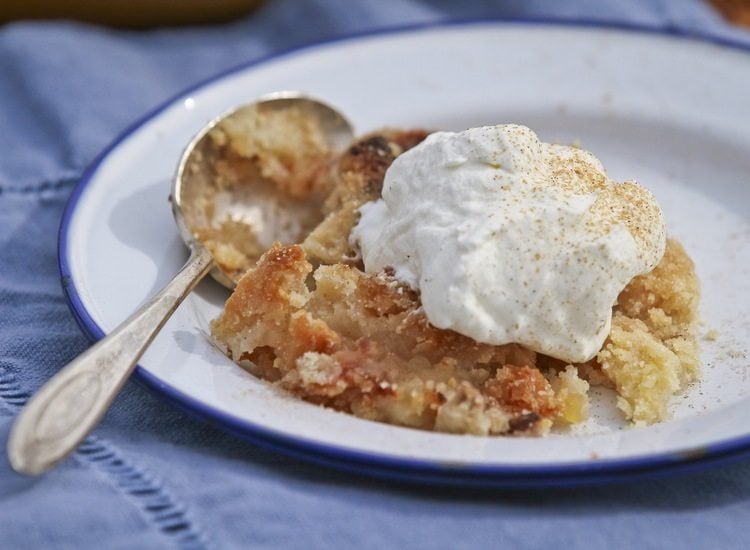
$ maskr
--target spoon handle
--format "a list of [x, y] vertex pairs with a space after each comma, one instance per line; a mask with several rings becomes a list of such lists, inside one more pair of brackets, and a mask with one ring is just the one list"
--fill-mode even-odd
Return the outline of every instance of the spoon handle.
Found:
[[35, 475], [45, 472], [73, 452], [100, 420], [129, 376], [138, 360], [159, 331], [188, 294], [213, 266], [213, 259], [203, 246], [197, 245], [188, 261], [176, 276], [155, 296], [140, 308], [112, 332], [67, 365], [41, 387], [26, 405], [15, 421], [8, 440], [8, 457], [13, 468], [20, 473]]

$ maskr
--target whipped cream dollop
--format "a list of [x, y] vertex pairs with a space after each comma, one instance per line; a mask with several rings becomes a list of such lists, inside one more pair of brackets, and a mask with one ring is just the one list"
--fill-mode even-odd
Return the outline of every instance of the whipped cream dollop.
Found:
[[425, 315], [435, 327], [452, 330], [487, 344], [519, 343], [541, 353], [573, 363], [589, 360], [599, 351], [610, 330], [612, 309], [620, 292], [635, 276], [652, 270], [664, 254], [666, 235], [662, 211], [652, 194], [635, 182], [618, 183], [608, 178], [600, 162], [591, 153], [577, 148], [541, 142], [533, 131], [517, 124], [473, 128], [459, 133], [437, 132], [398, 157], [386, 172], [381, 199], [361, 206], [361, 218], [351, 235], [352, 243], [360, 248], [367, 273], [392, 268], [396, 278], [419, 290]]

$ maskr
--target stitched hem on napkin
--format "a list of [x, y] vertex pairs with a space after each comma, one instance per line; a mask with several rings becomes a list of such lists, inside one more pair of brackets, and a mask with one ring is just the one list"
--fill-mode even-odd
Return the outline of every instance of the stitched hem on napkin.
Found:
[[[205, 538], [200, 530], [191, 520], [184, 506], [180, 503], [163, 487], [159, 481], [141, 469], [128, 462], [114, 446], [95, 436], [88, 436], [73, 456], [88, 463], [107, 477], [118, 490], [134, 501], [143, 512], [145, 517], [161, 532], [169, 537], [179, 548], [190, 549], [201, 549], [207, 546]], [[0, 400], [12, 411], [17, 413], [30, 397], [30, 393], [22, 388], [8, 367], [0, 362]]]
[[44, 181], [40, 183], [24, 185], [20, 186], [0, 183], [0, 194], [4, 193], [15, 194], [25, 194], [59, 190], [71, 187], [79, 181], [80, 177], [66, 177], [51, 181]]

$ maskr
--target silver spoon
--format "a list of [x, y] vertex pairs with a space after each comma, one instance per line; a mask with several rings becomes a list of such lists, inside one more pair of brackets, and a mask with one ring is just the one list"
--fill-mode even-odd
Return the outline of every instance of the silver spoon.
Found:
[[[353, 138], [352, 128], [342, 115], [326, 104], [296, 92], [282, 92], [269, 95], [217, 117], [192, 139], [180, 159], [171, 194], [173, 213], [181, 236], [191, 253], [187, 263], [163, 289], [108, 335], [67, 365], [40, 388], [16, 418], [9, 437], [7, 450], [11, 466], [19, 473], [38, 475], [53, 467], [73, 452], [100, 420], [133, 370], [138, 360], [177, 307], [205, 275], [211, 272], [215, 279], [228, 288], [233, 288], [236, 281], [220, 270], [211, 254], [195, 235], [195, 229], [212, 221], [205, 219], [207, 209], [195, 206], [205, 196], [215, 174], [214, 165], [219, 157], [214, 130], [229, 122], [242, 124], [264, 112], [277, 112], [293, 109], [304, 118], [310, 117], [318, 123], [323, 137], [333, 151], [342, 150]], [[236, 218], [247, 215], [247, 200], [259, 200], [261, 208], [274, 207], [277, 213], [288, 207], [294, 209], [290, 222], [306, 215], [304, 208], [315, 208], [300, 201], [275, 197], [267, 191], [254, 196], [243, 192], [229, 197], [221, 214]], [[303, 224], [281, 226], [267, 219], [269, 226], [264, 240], [301, 240], [307, 227]]]

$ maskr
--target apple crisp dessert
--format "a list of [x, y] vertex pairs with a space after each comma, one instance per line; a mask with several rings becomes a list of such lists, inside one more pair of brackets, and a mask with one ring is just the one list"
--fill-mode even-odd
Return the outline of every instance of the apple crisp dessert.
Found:
[[[611, 330], [595, 357], [580, 364], [548, 356], [516, 343], [491, 345], [429, 323], [417, 290], [401, 281], [389, 266], [374, 274], [364, 271], [360, 252], [349, 238], [364, 204], [380, 197], [386, 172], [396, 158], [424, 140], [426, 131], [384, 130], [358, 140], [325, 170], [313, 162], [314, 171], [306, 173], [304, 188], [295, 184], [296, 197], [320, 197], [320, 221], [300, 244], [273, 244], [242, 277], [220, 316], [211, 324], [214, 338], [234, 361], [256, 375], [308, 401], [371, 420], [427, 430], [480, 435], [544, 435], [554, 426], [580, 423], [588, 417], [590, 385], [605, 385], [616, 390], [618, 407], [633, 424], [648, 424], [665, 419], [670, 398], [698, 376], [699, 366], [696, 333], [699, 285], [691, 260], [678, 242], [668, 239], [664, 255], [653, 270], [630, 280], [612, 308]], [[272, 166], [257, 150], [241, 161]]]

